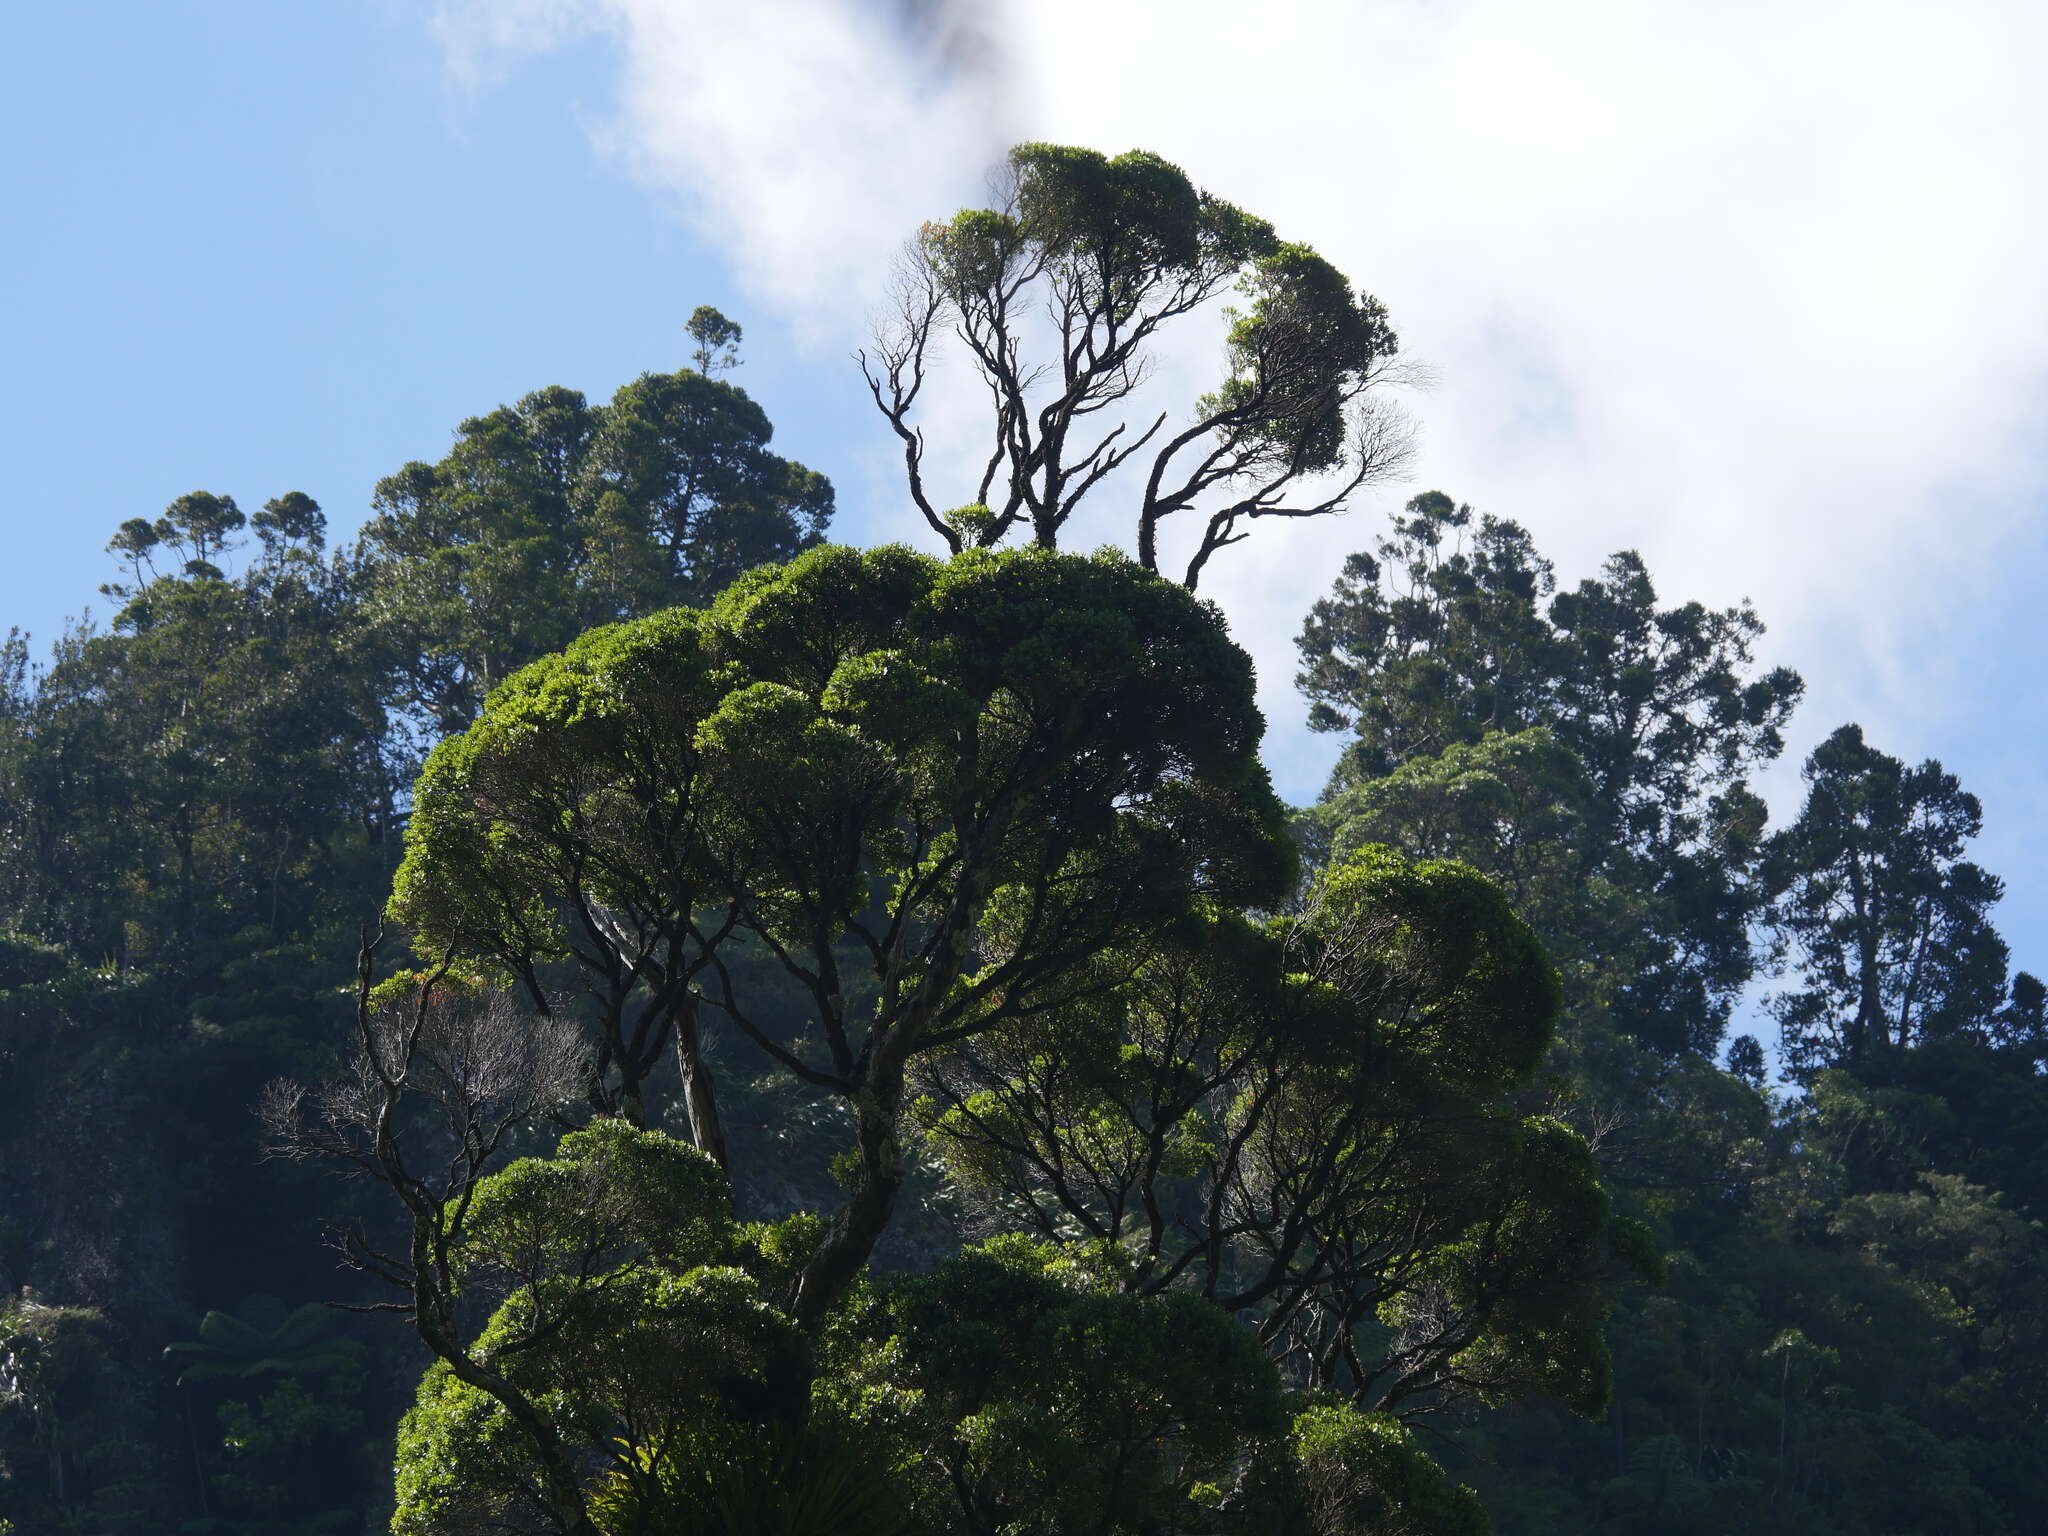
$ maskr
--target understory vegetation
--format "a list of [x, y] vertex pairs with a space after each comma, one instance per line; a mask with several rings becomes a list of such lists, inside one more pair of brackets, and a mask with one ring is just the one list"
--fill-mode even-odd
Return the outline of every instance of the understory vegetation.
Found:
[[[393, 473], [348, 541], [298, 492], [251, 511], [204, 491], [113, 529], [110, 622], [0, 652], [0, 1532], [137, 1536], [808, 1533], [938, 1536], [1721, 1533], [1865, 1536], [2047, 1530], [2048, 986], [2014, 967], [1994, 924], [2001, 883], [1969, 858], [1983, 808], [1938, 762], [1904, 763], [1844, 724], [1806, 757], [1799, 802], [1774, 826], [1757, 779], [1781, 755], [1804, 685], [1760, 660], [1761, 617], [1663, 596], [1634, 552], [1562, 581], [1527, 528], [1432, 491], [1409, 499], [1301, 620], [1299, 690], [1342, 756], [1315, 805], [1286, 807], [1267, 780], [1251, 662], [1197, 584], [1234, 544], [1338, 511], [1408, 462], [1399, 344], [1386, 311], [1325, 260], [1151, 156], [1022, 145], [986, 207], [925, 225], [910, 245], [861, 377], [905, 464], [906, 524], [945, 552], [832, 544], [832, 484], [773, 450], [766, 414], [735, 382], [739, 326], [699, 309], [692, 366], [631, 381], [605, 404], [553, 387], [461, 424], [445, 457]], [[1221, 378], [1162, 409], [1150, 363], [1162, 331], [1229, 304]], [[991, 403], [983, 442], [932, 444], [921, 423], [945, 356]], [[1081, 504], [1128, 517], [1128, 551], [1075, 552], [1064, 533]]]

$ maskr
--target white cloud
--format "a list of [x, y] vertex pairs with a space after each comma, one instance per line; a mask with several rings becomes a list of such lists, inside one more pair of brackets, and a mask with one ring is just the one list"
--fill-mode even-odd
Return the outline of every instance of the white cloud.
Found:
[[[1755, 599], [1827, 707], [1886, 709], [1928, 681], [1920, 641], [1933, 608], [1994, 580], [2018, 503], [1963, 527], [1944, 508], [2019, 480], [2048, 336], [2041, 216], [2048, 180], [2048, 114], [2028, 76], [2044, 40], [2037, 12], [2022, 6], [1721, 5], [1714, 7], [1472, 0], [1454, 5], [1291, 5], [1246, 12], [1210, 3], [1090, 9], [1056, 0], [1021, 11], [1023, 59], [1042, 60], [1087, 17], [1093, 57], [1148, 61], [1114, 90], [1063, 69], [1027, 81], [1051, 131], [1111, 147], [1148, 143], [1317, 245], [1387, 300], [1408, 344], [1438, 366], [1444, 386], [1428, 400], [1423, 480], [1528, 523], [1571, 574], [1623, 543], [1642, 547], [1671, 595]], [[1320, 529], [1261, 559], [1274, 575], [1333, 560], [1363, 529]], [[1257, 594], [1239, 590], [1230, 605], [1243, 623], [1270, 628]], [[1301, 597], [1277, 580], [1270, 602], [1297, 611]]]
[[838, 345], [849, 309], [855, 321], [876, 295], [890, 256], [920, 220], [976, 195], [986, 170], [1014, 136], [1000, 70], [976, 27], [920, 0], [865, 4], [838, 0], [442, 0], [434, 19], [459, 82], [483, 86], [515, 57], [595, 32], [616, 37], [621, 63], [617, 114], [598, 131], [603, 148], [621, 156], [646, 183], [677, 199], [693, 227], [722, 249], [743, 286], [782, 308], [786, 318], [815, 343]]
[[[1387, 302], [1409, 350], [1437, 367], [1417, 479], [1529, 524], [1569, 578], [1623, 544], [1642, 548], [1669, 597], [1754, 598], [1773, 628], [1771, 656], [1800, 666], [1814, 686], [1808, 733], [1860, 713], [1906, 752], [1939, 749], [1912, 726], [1930, 693], [1952, 699], [1964, 660], [1927, 637], [1944, 608], [1996, 596], [2039, 465], [2031, 453], [2048, 332], [2048, 106], [2029, 78], [2048, 43], [2048, 15], [2026, 4], [1963, 0], [1939, 7], [1796, 0], [1660, 7], [1629, 0], [1327, 0], [1249, 8], [1206, 0], [1014, 0], [948, 8], [934, 0], [762, 0], [729, 8], [688, 0], [465, 0], [442, 11], [443, 35], [468, 63], [593, 27], [617, 34], [624, 64], [613, 146], [728, 251], [739, 279], [782, 308], [834, 363], [855, 343], [891, 251], [920, 218], [959, 205], [1006, 141], [1025, 136], [1157, 150], [1327, 255]], [[1207, 583], [1261, 661], [1282, 787], [1310, 793], [1322, 755], [1299, 731], [1288, 636], [1345, 551], [1370, 542], [1387, 495], [1343, 523], [1278, 528], [1219, 558]]]

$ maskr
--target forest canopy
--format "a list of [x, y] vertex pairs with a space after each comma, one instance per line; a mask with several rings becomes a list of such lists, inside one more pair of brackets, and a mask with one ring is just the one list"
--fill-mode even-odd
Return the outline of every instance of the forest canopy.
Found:
[[[460, 423], [445, 456], [388, 475], [346, 541], [309, 496], [180, 495], [157, 517], [111, 518], [113, 621], [0, 657], [0, 1531], [273, 1536], [359, 1531], [1055, 1533], [2024, 1532], [2045, 1526], [2047, 999], [1993, 927], [2001, 883], [1969, 857], [1986, 812], [1939, 762], [1904, 763], [1843, 724], [1805, 758], [1799, 801], [1775, 826], [1758, 779], [1786, 750], [1805, 686], [1765, 655], [1760, 614], [1667, 597], [1632, 550], [1565, 584], [1526, 527], [1433, 491], [1412, 497], [1302, 617], [1298, 684], [1312, 725], [1342, 743], [1317, 802], [1289, 808], [1268, 781], [1250, 659], [1196, 585], [1220, 550], [1339, 510], [1406, 461], [1392, 318], [1330, 263], [1156, 156], [1027, 143], [1010, 155], [991, 202], [916, 231], [859, 378], [903, 455], [910, 546], [829, 543], [836, 495], [825, 476], [776, 453], [766, 412], [735, 382], [742, 328], [707, 306], [689, 322], [691, 367], [641, 376], [601, 404], [554, 386]], [[1146, 378], [1160, 335], [1203, 308], [1228, 309], [1214, 387], [1157, 411]], [[925, 417], [942, 352], [966, 357], [984, 437], [932, 445]], [[1127, 517], [1129, 553], [1070, 547], [1082, 505]]]

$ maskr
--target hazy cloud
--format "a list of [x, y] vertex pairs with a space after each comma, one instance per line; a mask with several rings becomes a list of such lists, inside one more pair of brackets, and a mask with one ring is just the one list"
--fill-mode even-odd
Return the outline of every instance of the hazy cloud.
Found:
[[975, 194], [986, 169], [1016, 134], [1003, 57], [970, 12], [927, 0], [760, 0], [738, 6], [701, 0], [443, 0], [435, 21], [459, 80], [478, 87], [519, 56], [595, 32], [615, 37], [621, 62], [616, 114], [597, 131], [602, 148], [623, 158], [648, 185], [674, 198], [699, 234], [722, 249], [742, 284], [780, 307], [799, 333], [836, 348], [877, 290], [890, 255], [919, 220]]

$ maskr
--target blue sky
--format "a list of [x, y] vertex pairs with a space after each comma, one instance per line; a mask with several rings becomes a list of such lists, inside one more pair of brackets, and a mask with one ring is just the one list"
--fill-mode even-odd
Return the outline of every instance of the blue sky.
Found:
[[[1268, 8], [1258, 28], [1209, 0], [907, 6], [902, 0], [762, 0], [743, 9], [692, 0], [158, 0], [25, 10], [0, 57], [0, 331], [7, 560], [0, 564], [0, 619], [50, 639], [113, 572], [100, 550], [115, 524], [202, 486], [254, 505], [289, 488], [311, 492], [347, 531], [380, 474], [443, 449], [457, 420], [550, 382], [601, 395], [643, 370], [680, 364], [689, 309], [711, 301], [748, 326], [744, 384], [767, 405], [783, 450], [834, 475], [849, 539], [912, 535], [849, 359], [895, 240], [969, 198], [1001, 146], [1021, 136], [1157, 149], [1322, 250], [1387, 301], [1405, 341], [1442, 379], [1410, 404], [1424, 428], [1416, 482], [1325, 528], [1274, 531], [1212, 585], [1261, 664], [1276, 779], [1296, 799], [1315, 792], [1331, 746], [1302, 732], [1287, 642], [1305, 606], [1407, 491], [1437, 485], [1528, 524], [1570, 580], [1620, 545], [1643, 548], [1667, 598], [1755, 599], [1772, 629], [1765, 656], [1809, 677], [1791, 759], [1849, 717], [1900, 756], [1940, 755], [1987, 804], [1982, 860], [2010, 883], [2001, 923], [2022, 965], [2048, 966], [2048, 814], [2040, 793], [2044, 704], [2043, 361], [2048, 358], [2048, 119], [2027, 72], [2048, 41], [2031, 7], [1986, 1], [1933, 8], [1796, 0], [1658, 9], [1614, 0], [1301, 0]], [[1085, 27], [1097, 63], [1079, 68], [1063, 43]], [[1200, 375], [1193, 355], [1168, 359], [1167, 380]]]
[[[438, 457], [458, 420], [549, 382], [603, 394], [642, 371], [684, 362], [686, 315], [702, 301], [748, 313], [721, 261], [616, 167], [593, 154], [585, 124], [600, 111], [607, 74], [600, 41], [529, 61], [499, 88], [477, 93], [455, 86], [422, 12], [359, 0], [286, 6], [213, 0], [157, 0], [26, 11], [0, 61], [0, 205], [9, 212], [0, 261], [0, 332], [10, 364], [0, 382], [10, 559], [0, 569], [0, 620], [51, 637], [112, 572], [101, 550], [116, 524], [199, 486], [235, 495], [248, 510], [290, 488], [314, 494], [341, 529], [362, 516], [373, 481], [414, 457]], [[857, 402], [773, 340], [773, 323], [758, 322], [745, 378], [768, 401], [788, 452], [827, 461]]]

